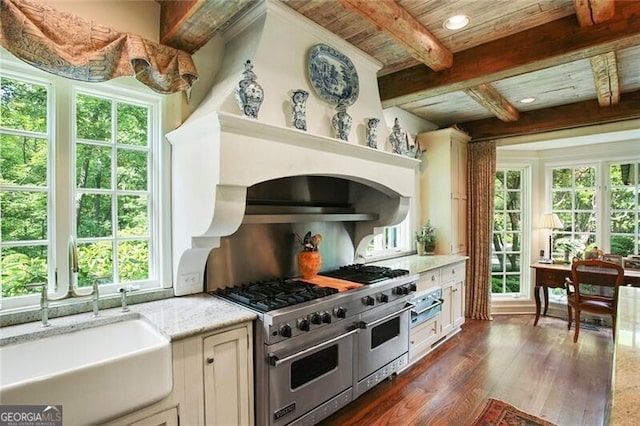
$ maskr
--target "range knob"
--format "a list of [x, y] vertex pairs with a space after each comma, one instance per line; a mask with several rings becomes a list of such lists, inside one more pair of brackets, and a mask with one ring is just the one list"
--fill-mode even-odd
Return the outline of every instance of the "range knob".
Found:
[[409, 283], [409, 290], [410, 292], [414, 292], [417, 291], [417, 287], [415, 283], [411, 283], [410, 285]]
[[329, 312], [324, 312], [322, 315], [322, 322], [328, 324], [330, 324], [332, 320], [332, 316], [331, 315]]
[[339, 307], [334, 309], [334, 313], [336, 317], [344, 319], [345, 317], [346, 319], [346, 309], [342, 307]]
[[291, 328], [289, 324], [285, 324], [281, 326], [279, 331], [280, 335], [284, 337], [289, 338], [292, 336], [292, 332]]
[[313, 313], [311, 316], [311, 323], [314, 324], [318, 325], [322, 323], [322, 318], [320, 314], [318, 313]]
[[309, 331], [310, 329], [310, 324], [308, 319], [304, 318], [298, 320], [298, 328], [303, 331]]
[[394, 288], [394, 290], [393, 290], [396, 295], [405, 295], [409, 293], [409, 289], [406, 287], [399, 286], [399, 287]]
[[367, 305], [371, 306], [375, 304], [375, 300], [374, 298], [370, 296], [367, 296], [362, 299], [364, 304]]
[[378, 295], [378, 301], [381, 303], [387, 303], [389, 300], [388, 294], [382, 293]]

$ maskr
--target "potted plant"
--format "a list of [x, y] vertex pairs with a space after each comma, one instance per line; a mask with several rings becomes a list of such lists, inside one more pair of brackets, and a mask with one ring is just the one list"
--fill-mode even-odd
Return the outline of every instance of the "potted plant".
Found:
[[298, 256], [297, 263], [303, 278], [307, 279], [316, 276], [320, 269], [321, 263], [321, 257], [319, 251], [319, 246], [322, 240], [322, 234], [316, 234], [312, 235], [310, 231], [302, 238], [296, 233], [296, 237], [302, 249]]
[[436, 246], [435, 228], [431, 224], [428, 220], [427, 223], [423, 225], [420, 231], [416, 232], [416, 244], [418, 255], [434, 254]]
[[560, 251], [564, 255], [563, 262], [567, 264], [571, 262], [571, 258], [575, 256], [581, 255], [584, 250], [584, 244], [580, 239], [566, 238], [561, 238], [555, 241], [555, 245], [556, 249]]

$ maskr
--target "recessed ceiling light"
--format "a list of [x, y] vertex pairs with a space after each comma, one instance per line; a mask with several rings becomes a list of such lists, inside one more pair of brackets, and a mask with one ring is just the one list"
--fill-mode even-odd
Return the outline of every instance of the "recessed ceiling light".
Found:
[[450, 30], [458, 30], [463, 28], [467, 26], [470, 22], [470, 18], [465, 15], [456, 15], [450, 17], [443, 22], [443, 27]]
[[519, 100], [520, 103], [529, 104], [529, 103], [533, 103], [536, 99], [535, 97], [527, 97], [529, 98], [524, 98]]

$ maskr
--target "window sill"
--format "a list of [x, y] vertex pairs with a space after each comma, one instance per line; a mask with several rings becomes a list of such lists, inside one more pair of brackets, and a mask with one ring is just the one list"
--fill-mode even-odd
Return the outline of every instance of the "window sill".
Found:
[[[92, 311], [92, 301], [90, 296], [81, 297], [49, 302], [49, 319], [54, 318], [83, 313]], [[42, 320], [39, 306], [32, 305], [25, 307], [8, 310], [0, 311], [0, 327], [8, 326], [38, 321]], [[163, 289], [159, 289], [155, 288], [133, 292], [127, 295], [127, 304], [131, 305], [169, 298], [173, 296], [173, 288]], [[120, 306], [121, 302], [121, 297], [117, 294], [111, 294], [100, 297], [99, 305], [99, 309], [107, 309]]]
[[366, 256], [358, 255], [357, 258], [359, 261], [364, 259], [364, 263], [371, 263], [390, 259], [412, 255], [417, 253], [415, 250], [398, 250], [396, 251], [391, 251], [379, 252], [372, 255]]

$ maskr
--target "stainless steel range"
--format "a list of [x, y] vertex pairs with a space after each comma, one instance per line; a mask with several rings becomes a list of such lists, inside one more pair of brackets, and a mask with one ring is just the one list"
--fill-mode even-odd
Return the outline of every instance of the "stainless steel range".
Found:
[[408, 350], [409, 310], [415, 307], [408, 301], [416, 289], [417, 275], [409, 275], [409, 271], [361, 265], [351, 265], [320, 274], [326, 279], [354, 284], [359, 287], [339, 292], [334, 288], [318, 286], [297, 279], [268, 281], [247, 284], [216, 290], [215, 294], [255, 310], [258, 316], [255, 332], [256, 425], [313, 425], [341, 408], [364, 392], [401, 369], [408, 363]]

